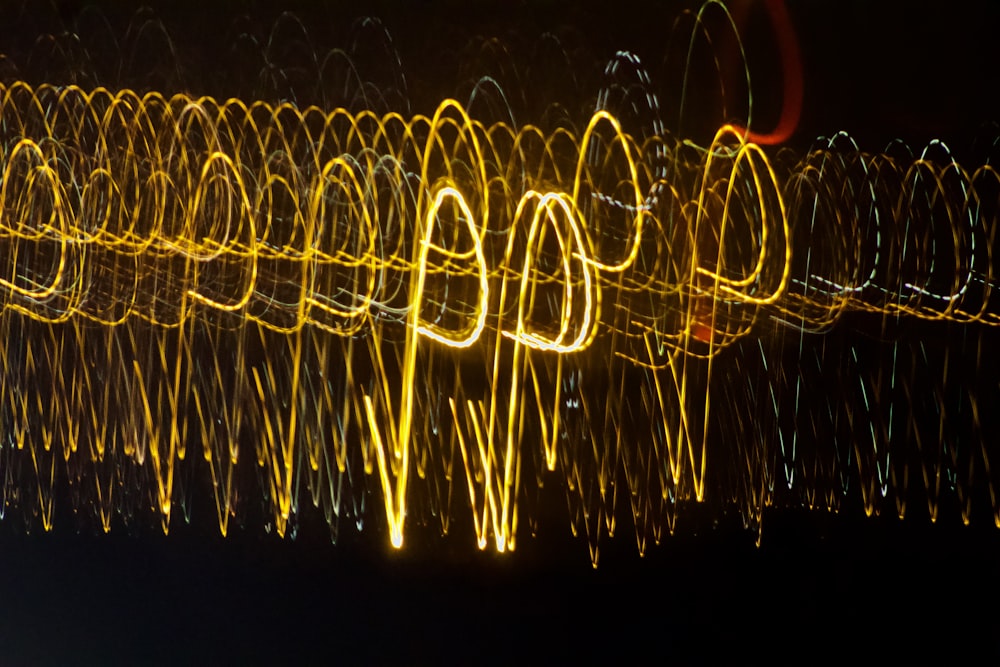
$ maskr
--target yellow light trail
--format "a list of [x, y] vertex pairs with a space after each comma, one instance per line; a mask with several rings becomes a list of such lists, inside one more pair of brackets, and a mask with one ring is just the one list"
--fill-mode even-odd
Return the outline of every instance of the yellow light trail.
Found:
[[[237, 466], [256, 466], [272, 527], [284, 536], [303, 501], [321, 505], [331, 521], [362, 506], [368, 478], [381, 499], [390, 543], [399, 548], [415, 514], [436, 517], [447, 532], [457, 497], [470, 507], [477, 546], [513, 550], [535, 485], [562, 474], [576, 528], [592, 537], [614, 531], [616, 497], [628, 497], [640, 548], [673, 528], [677, 503], [725, 498], [756, 518], [771, 500], [779, 464], [791, 490], [798, 477], [844, 479], [844, 468], [858, 466], [871, 512], [894, 484], [901, 496], [912, 475], [888, 454], [901, 428], [926, 431], [894, 378], [863, 372], [864, 352], [852, 347], [862, 401], [821, 416], [825, 426], [863, 432], [854, 455], [832, 448], [807, 465], [794, 434], [780, 420], [777, 394], [793, 390], [797, 411], [807, 370], [790, 379], [768, 369], [772, 331], [827, 332], [849, 314], [876, 315], [886, 328], [899, 319], [989, 331], [1000, 322], [994, 300], [997, 171], [921, 157], [908, 164], [830, 145], [780, 165], [735, 124], [722, 126], [706, 148], [661, 135], [636, 141], [612, 112], [597, 109], [582, 132], [479, 123], [457, 100], [445, 100], [430, 117], [174, 95], [17, 84], [1, 88], [0, 274], [4, 435], [15, 448], [5, 455], [7, 502], [24, 483], [35, 489], [29, 509], [51, 528], [59, 465], [75, 480], [84, 480], [105, 531], [116, 513], [134, 513], [149, 500], [166, 532], [177, 502], [186, 510], [184, 471], [206, 467], [222, 534], [237, 511]], [[942, 472], [963, 455], [918, 443], [931, 514], [936, 516]], [[756, 420], [730, 409], [735, 394], [764, 407], [771, 417]], [[915, 347], [908, 364], [914, 374], [931, 361]], [[901, 399], [911, 411], [907, 426], [893, 410]], [[838, 506], [842, 493], [829, 489], [827, 505]], [[863, 199], [878, 215], [856, 213]], [[1000, 525], [993, 477], [989, 492]], [[968, 408], [978, 428], [981, 405]], [[991, 449], [980, 454], [988, 475]], [[823, 503], [810, 486], [809, 504]]]

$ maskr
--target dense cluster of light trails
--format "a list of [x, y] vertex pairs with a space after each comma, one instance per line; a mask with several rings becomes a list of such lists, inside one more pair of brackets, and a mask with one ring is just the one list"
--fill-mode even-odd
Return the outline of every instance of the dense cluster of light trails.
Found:
[[[398, 548], [409, 529], [450, 532], [455, 520], [471, 524], [479, 548], [514, 549], [519, 534], [534, 530], [541, 487], [563, 485], [572, 529], [587, 536], [595, 565], [600, 541], [625, 517], [641, 551], [673, 530], [682, 508], [697, 502], [739, 512], [749, 526], [760, 527], [765, 508], [777, 502], [838, 509], [857, 496], [866, 511], [904, 513], [917, 502], [935, 519], [942, 504], [954, 504], [965, 521], [981, 509], [1000, 525], [999, 454], [989, 411], [999, 388], [975, 372], [992, 359], [1000, 316], [994, 255], [1000, 176], [991, 163], [963, 167], [939, 141], [916, 154], [901, 144], [877, 154], [863, 153], [846, 134], [818, 141], [802, 155], [760, 147], [786, 139], [798, 111], [785, 112], [774, 135], [725, 123], [705, 146], [666, 131], [658, 98], [638, 57], [620, 52], [604, 72], [610, 79], [588, 119], [516, 124], [497, 82], [484, 77], [464, 101], [446, 99], [431, 115], [117, 89], [13, 82], [0, 87], [0, 466], [3, 511], [50, 530], [59, 494], [105, 529], [157, 517], [165, 531], [198, 493], [212, 495], [221, 533], [262, 502], [267, 525], [284, 536], [311, 505], [324, 514], [335, 540], [342, 522], [378, 521]], [[793, 66], [786, 71], [786, 95], [802, 99]]]

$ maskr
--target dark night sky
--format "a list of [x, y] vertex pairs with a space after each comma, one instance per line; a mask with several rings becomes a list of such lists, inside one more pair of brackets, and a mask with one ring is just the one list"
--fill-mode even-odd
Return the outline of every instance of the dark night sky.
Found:
[[[572, 660], [669, 663], [809, 663], [818, 658], [959, 663], [971, 657], [1000, 660], [1000, 532], [983, 517], [972, 526], [932, 525], [925, 519], [865, 519], [858, 509], [841, 516], [784, 509], [766, 515], [762, 547], [755, 547], [754, 535], [724, 521], [718, 528], [690, 527], [639, 559], [627, 524], [605, 547], [600, 569], [591, 569], [585, 541], [569, 536], [568, 523], [557, 510], [538, 538], [523, 537], [510, 557], [475, 552], [467, 535], [439, 539], [416, 536], [402, 553], [391, 552], [384, 534], [350, 534], [333, 547], [321, 522], [304, 524], [296, 541], [282, 541], [251, 526], [224, 541], [205, 527], [177, 525], [169, 537], [113, 530], [111, 536], [80, 535], [66, 521], [51, 534], [24, 534], [16, 520], [0, 521], [0, 665], [97, 664], [563, 663]], [[991, 50], [1000, 27], [998, 2], [936, 3], [789, 0], [789, 9], [801, 34], [806, 85], [802, 123], [792, 142], [805, 147], [816, 136], [846, 128], [872, 151], [899, 135], [916, 145], [940, 135], [964, 151], [982, 123], [1000, 117], [1000, 63]], [[369, 13], [382, 15], [418, 78], [432, 81], [433, 58], [418, 49], [430, 30], [454, 39], [476, 33], [533, 34], [568, 21], [590, 37], [598, 58], [624, 47], [656, 57], [674, 11], [631, 2], [538, 3], [452, 2], [376, 3]], [[185, 1], [172, 17], [181, 24], [194, 18], [199, 6]], [[762, 61], [772, 58], [766, 37], [750, 38]], [[72, 17], [86, 2], [64, 7], [64, 17]], [[9, 24], [0, 39], [16, 39]]]

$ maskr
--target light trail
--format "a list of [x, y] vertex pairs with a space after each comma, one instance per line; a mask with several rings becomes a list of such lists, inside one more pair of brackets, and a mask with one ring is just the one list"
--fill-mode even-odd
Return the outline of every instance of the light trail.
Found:
[[[766, 507], [779, 502], [840, 510], [857, 487], [869, 515], [891, 507], [901, 518], [921, 496], [936, 521], [943, 496], [953, 493], [967, 522], [982, 487], [1000, 527], [992, 417], [987, 409], [1000, 388], [977, 372], [994, 359], [1000, 314], [993, 266], [1000, 176], [991, 164], [961, 166], [939, 142], [911, 160], [861, 152], [846, 135], [822, 141], [794, 159], [761, 148], [791, 136], [801, 105], [801, 64], [786, 69], [786, 103], [774, 134], [758, 134], [737, 123], [722, 124], [707, 147], [671, 136], [659, 116], [663, 100], [636, 55], [620, 51], [605, 71], [608, 84], [586, 123], [518, 124], [498, 78], [475, 86], [469, 105], [504, 120], [485, 123], [457, 99], [444, 99], [431, 116], [140, 91], [15, 83], [0, 87], [0, 469], [3, 513], [14, 509], [50, 530], [61, 493], [103, 528], [152, 517], [168, 531], [179, 507], [187, 519], [195, 486], [210, 487], [223, 535], [248, 501], [264, 503], [268, 528], [286, 536], [308, 502], [324, 514], [335, 537], [341, 519], [370, 520], [370, 497], [394, 547], [420, 525], [447, 533], [467, 519], [479, 548], [515, 549], [520, 529], [535, 530], [538, 489], [555, 480], [565, 488], [572, 530], [585, 534], [596, 566], [600, 541], [630, 518], [640, 552], [673, 530], [682, 507], [699, 502], [735, 508], [759, 531]], [[767, 5], [786, 48], [797, 39], [781, 2]], [[629, 134], [632, 121], [649, 116], [654, 132]], [[709, 31], [704, 12], [723, 6], [711, 2], [696, 18], [697, 31]]]

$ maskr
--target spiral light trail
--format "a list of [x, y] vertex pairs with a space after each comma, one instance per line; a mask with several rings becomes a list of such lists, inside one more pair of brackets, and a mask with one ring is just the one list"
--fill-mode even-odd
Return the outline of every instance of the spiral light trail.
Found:
[[[336, 540], [342, 521], [377, 521], [398, 548], [411, 528], [448, 533], [456, 520], [472, 526], [478, 547], [512, 551], [524, 530], [535, 531], [540, 488], [547, 483], [564, 486], [572, 529], [587, 536], [595, 566], [601, 543], [625, 517], [641, 552], [675, 529], [678, 513], [696, 502], [736, 511], [758, 530], [766, 507], [778, 503], [838, 509], [858, 496], [866, 512], [905, 513], [918, 503], [936, 520], [942, 504], [955, 504], [963, 521], [988, 510], [1000, 527], [996, 431], [989, 406], [999, 398], [996, 381], [976, 372], [994, 360], [999, 319], [993, 252], [1000, 200], [1000, 176], [990, 160], [963, 166], [940, 141], [915, 154], [902, 146], [867, 154], [841, 133], [799, 154], [761, 147], [790, 137], [801, 106], [801, 64], [785, 67], [787, 105], [773, 134], [749, 131], [750, 121], [723, 124], [706, 146], [668, 132], [656, 87], [636, 56], [621, 51], [604, 71], [609, 82], [582, 123], [551, 113], [540, 124], [517, 123], [500, 82], [483, 76], [466, 100], [446, 99], [428, 116], [389, 104], [330, 106], [92, 86], [9, 82], [0, 87], [0, 417], [3, 511], [50, 530], [60, 493], [103, 528], [154, 518], [167, 532], [177, 506], [187, 517], [193, 494], [210, 493], [223, 535], [251, 504], [264, 503], [266, 524], [285, 536], [311, 506], [324, 515]], [[738, 25], [721, 4], [710, 3], [674, 28], [690, 37], [686, 68], [712, 11]], [[786, 52], [799, 58], [787, 14], [781, 3], [769, 3]]]

